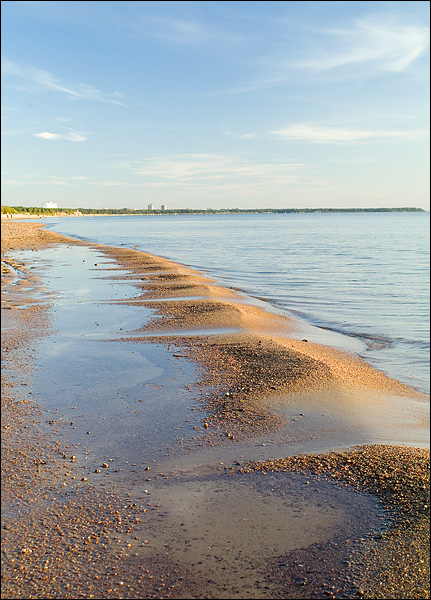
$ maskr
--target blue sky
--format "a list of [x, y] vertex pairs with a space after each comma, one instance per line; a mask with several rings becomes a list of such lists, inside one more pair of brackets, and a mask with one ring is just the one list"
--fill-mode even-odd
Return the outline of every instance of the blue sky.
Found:
[[48, 200], [64, 207], [116, 207], [145, 208], [149, 203], [176, 208], [262, 208], [414, 206], [429, 209], [429, 2], [273, 2], [269, 1], [189, 2], [7, 2], [2, 7], [2, 203], [6, 205], [40, 206]]

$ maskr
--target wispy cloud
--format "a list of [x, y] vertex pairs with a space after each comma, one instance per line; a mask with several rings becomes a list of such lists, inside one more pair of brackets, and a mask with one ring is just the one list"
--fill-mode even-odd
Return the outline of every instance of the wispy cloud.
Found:
[[[386, 17], [371, 17], [355, 21], [349, 26], [343, 29], [311, 29], [307, 26], [303, 25], [303, 37], [305, 45], [297, 35], [296, 45], [293, 49], [290, 41], [276, 44], [269, 43], [257, 54], [249, 39], [249, 45], [243, 44], [241, 50], [248, 49], [240, 56], [235, 54], [237, 60], [248, 61], [251, 66], [252, 78], [247, 80], [238, 79], [236, 83], [217, 90], [200, 92], [201, 96], [215, 97], [220, 96], [245, 94], [280, 87], [302, 78], [309, 79], [317, 74], [330, 73], [331, 77], [356, 78], [368, 78], [384, 72], [396, 73], [408, 70], [429, 48], [429, 27], [394, 23]], [[290, 59], [293, 54], [296, 58]]]
[[339, 29], [320, 32], [329, 36], [329, 44], [334, 47], [328, 50], [323, 47], [311, 58], [297, 61], [294, 66], [314, 71], [323, 71], [349, 65], [358, 65], [363, 64], [372, 65], [380, 70], [396, 72], [402, 71], [425, 52], [429, 46], [429, 28], [424, 26], [397, 25], [390, 23], [382, 23], [380, 19], [372, 18], [356, 21], [353, 27], [349, 29]]
[[150, 37], [165, 43], [186, 46], [207, 46], [215, 45], [219, 48], [229, 43], [230, 47], [235, 46], [242, 42], [243, 36], [237, 31], [231, 32], [224, 28], [197, 18], [176, 18], [161, 16], [146, 16], [139, 16], [133, 20], [124, 20], [123, 24], [136, 35], [141, 36]]
[[290, 180], [294, 177], [302, 176], [307, 164], [292, 162], [262, 162], [252, 161], [229, 155], [213, 154], [182, 154], [168, 156], [152, 157], [135, 169], [135, 173], [145, 177], [147, 181], [157, 184], [170, 182], [178, 184], [230, 180], [247, 179], [249, 183], [253, 180], [288, 178]]
[[97, 101], [125, 106], [120, 100], [121, 95], [117, 92], [106, 94], [92, 85], [80, 83], [69, 83], [63, 82], [56, 78], [49, 72], [33, 66], [21, 65], [11, 60], [6, 59], [2, 59], [2, 76], [8, 80], [6, 84], [10, 87], [29, 93], [42, 90], [62, 93], [72, 97], [90, 101]]
[[254, 139], [259, 135], [255, 132], [250, 132], [244, 133], [236, 131], [233, 131], [225, 128], [223, 132], [225, 136], [231, 137], [235, 139], [245, 140], [248, 139]]
[[81, 133], [74, 131], [70, 131], [69, 133], [63, 134], [58, 133], [44, 132], [33, 134], [36, 137], [41, 138], [47, 140], [55, 141], [64, 140], [75, 142], [79, 142], [86, 141], [87, 137]]
[[359, 129], [344, 127], [332, 127], [303, 123], [305, 124], [291, 124], [284, 128], [269, 132], [275, 136], [289, 140], [317, 143], [336, 144], [342, 144], [363, 142], [416, 139], [425, 138], [428, 132], [422, 131], [410, 131]]
[[76, 187], [82, 182], [87, 180], [87, 177], [74, 177], [44, 176], [35, 175], [33, 176], [25, 176], [18, 178], [3, 179], [2, 184], [6, 186], [53, 186]]
[[111, 180], [113, 181], [96, 181], [92, 182], [93, 184], [97, 186], [116, 187], [121, 186], [125, 187], [130, 185], [129, 183], [121, 181], [117, 181]]

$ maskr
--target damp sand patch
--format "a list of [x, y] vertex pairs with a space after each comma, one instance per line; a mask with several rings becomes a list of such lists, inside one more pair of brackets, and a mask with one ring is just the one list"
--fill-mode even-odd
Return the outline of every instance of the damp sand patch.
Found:
[[[382, 528], [386, 521], [386, 515], [375, 498], [346, 488], [338, 488], [330, 482], [295, 473], [276, 473], [269, 475], [256, 472], [244, 474], [227, 472], [216, 475], [168, 478], [157, 487], [148, 482], [146, 489], [135, 489], [136, 499], [147, 498], [149, 509], [154, 509], [158, 517], [157, 531], [151, 527], [142, 532], [137, 528], [135, 540], [128, 540], [136, 552], [144, 557], [150, 554], [165, 553], [174, 563], [184, 565], [190, 573], [185, 589], [191, 598], [260, 598], [297, 597], [290, 595], [294, 586], [280, 586], [279, 580], [273, 583], [273, 572], [283, 566], [283, 571], [301, 581], [301, 592], [306, 584], [309, 597], [322, 597], [325, 580], [332, 581], [335, 571], [341, 581], [348, 573], [346, 559], [350, 557], [351, 547], [345, 544], [346, 539], [357, 541]], [[332, 573], [327, 573], [318, 581], [308, 582], [303, 564], [287, 557], [305, 549], [322, 565], [331, 565]], [[204, 596], [199, 595], [199, 581], [205, 582]], [[338, 553], [333, 550], [339, 546]]]
[[[277, 460], [258, 462], [251, 461], [247, 466], [238, 468], [240, 472], [260, 472], [270, 474], [274, 472], [298, 472], [315, 476], [330, 477], [340, 485], [351, 487], [379, 498], [390, 517], [389, 523], [385, 530], [374, 536], [364, 547], [353, 552], [348, 562], [350, 572], [349, 579], [351, 597], [380, 598], [430, 598], [429, 525], [430, 485], [430, 450], [381, 445], [360, 446], [348, 452], [337, 452], [325, 454], [295, 456]], [[291, 586], [295, 584], [290, 573], [278, 568], [273, 573], [281, 585]], [[312, 577], [315, 560], [310, 564], [309, 552], [299, 552], [295, 559], [310, 565]], [[339, 595], [343, 582], [339, 581], [331, 590]], [[298, 595], [292, 597], [310, 597]]]

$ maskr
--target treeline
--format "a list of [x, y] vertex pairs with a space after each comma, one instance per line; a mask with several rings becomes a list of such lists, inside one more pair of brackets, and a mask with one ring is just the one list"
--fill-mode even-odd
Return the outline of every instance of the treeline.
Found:
[[412, 207], [374, 208], [281, 208], [241, 209], [237, 208], [227, 209], [215, 209], [211, 208], [205, 209], [157, 209], [147, 210], [149, 209], [111, 208], [96, 209], [90, 208], [52, 208], [30, 207], [17, 206], [13, 207], [7, 206], [2, 206], [1, 209], [2, 214], [19, 214], [42, 215], [74, 215], [79, 214], [86, 215], [148, 215], [171, 214], [219, 214], [242, 213], [342, 213], [369, 212], [425, 212], [424, 209]]
[[56, 215], [60, 213], [72, 214], [76, 214], [80, 209], [56, 208], [28, 207], [20, 206], [13, 206], [15, 207], [1, 205], [1, 214], [19, 214], [42, 215]]

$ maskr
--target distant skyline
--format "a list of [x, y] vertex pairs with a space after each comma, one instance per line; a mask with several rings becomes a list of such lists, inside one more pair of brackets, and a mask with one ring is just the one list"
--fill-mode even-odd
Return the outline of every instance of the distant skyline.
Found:
[[48, 201], [67, 208], [144, 208], [166, 204], [168, 209], [279, 208], [339, 208], [418, 207], [429, 211], [429, 2], [338, 2], [230, 1], [226, 2], [2, 1], [2, 205], [41, 206]]

